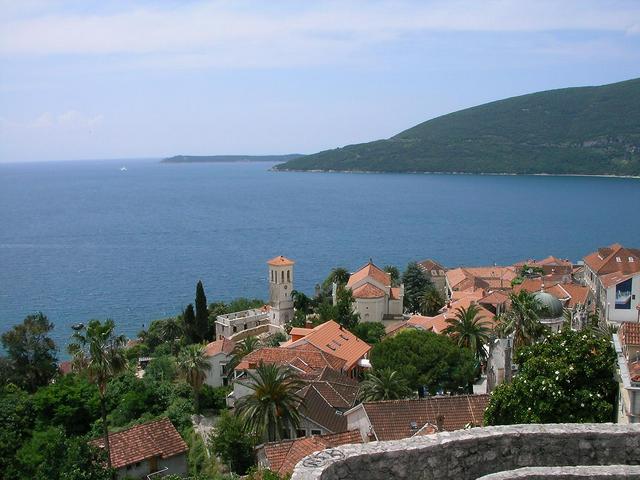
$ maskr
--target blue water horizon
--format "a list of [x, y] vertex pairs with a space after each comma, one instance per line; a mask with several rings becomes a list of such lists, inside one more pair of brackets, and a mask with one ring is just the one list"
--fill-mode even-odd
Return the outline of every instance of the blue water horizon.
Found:
[[409, 261], [433, 258], [448, 266], [502, 264], [554, 255], [576, 261], [598, 247], [616, 242], [640, 247], [640, 223], [636, 222], [640, 199], [640, 180], [623, 178], [544, 176], [271, 172], [272, 163], [161, 164], [158, 159], [120, 160], [0, 163], [0, 333], [37, 311], [43, 311], [56, 325], [53, 336], [62, 353], [73, 324], [95, 318], [113, 318], [120, 332], [132, 338], [153, 320], [178, 314], [194, 298], [196, 282], [202, 279], [209, 302], [244, 297], [268, 298], [266, 260], [281, 254], [296, 260], [294, 286], [309, 295], [335, 265], [354, 270], [370, 259], [382, 266], [392, 263], [402, 270]]

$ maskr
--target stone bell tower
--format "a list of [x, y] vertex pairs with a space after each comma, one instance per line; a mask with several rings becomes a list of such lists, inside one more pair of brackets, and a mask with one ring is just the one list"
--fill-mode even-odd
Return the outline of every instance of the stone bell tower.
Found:
[[294, 312], [293, 301], [291, 295], [293, 288], [293, 267], [295, 262], [282, 256], [278, 256], [268, 261], [269, 295], [269, 305], [271, 306], [270, 319], [271, 323], [277, 325], [283, 325], [293, 320]]

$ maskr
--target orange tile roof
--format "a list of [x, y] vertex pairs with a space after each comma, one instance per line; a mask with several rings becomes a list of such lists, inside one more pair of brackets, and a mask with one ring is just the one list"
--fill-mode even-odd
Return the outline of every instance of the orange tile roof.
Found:
[[614, 244], [608, 247], [603, 247], [592, 253], [584, 257], [584, 261], [596, 274], [601, 275], [617, 272], [623, 274], [635, 273], [640, 271], [640, 249], [630, 248], [626, 248], [619, 244]]
[[[463, 308], [468, 309], [471, 304], [475, 304], [474, 299], [466, 298], [453, 303], [442, 313], [436, 316], [432, 317], [417, 315], [412, 316], [406, 323], [410, 326], [416, 327], [425, 330], [440, 334], [450, 325], [449, 320], [456, 318], [457, 308]], [[477, 304], [478, 310], [478, 317], [490, 327], [495, 326], [495, 322], [494, 313]]]
[[620, 327], [618, 333], [622, 345], [629, 346], [640, 346], [640, 323], [624, 322]]
[[312, 345], [325, 352], [343, 359], [347, 370], [351, 369], [360, 359], [365, 357], [371, 348], [371, 346], [332, 320], [315, 327], [311, 333], [287, 346], [286, 348], [294, 348], [306, 344]]
[[290, 336], [304, 336], [312, 332], [313, 330], [312, 328], [296, 327], [292, 327], [289, 333]]
[[501, 291], [494, 291], [479, 299], [477, 303], [483, 304], [481, 303], [493, 305], [497, 305], [505, 303], [509, 300], [509, 296], [505, 293]]
[[268, 261], [267, 262], [268, 265], [277, 266], [291, 266], [295, 264], [295, 262], [283, 256], [278, 256], [273, 258]]
[[390, 336], [392, 336], [399, 331], [407, 327], [407, 322], [403, 320], [402, 320], [389, 324], [385, 327], [385, 337]]
[[397, 400], [374, 402], [366, 402], [362, 404], [370, 421], [377, 440], [382, 441], [403, 439], [408, 438], [420, 433], [423, 427], [435, 427], [442, 421], [442, 431], [449, 431], [463, 429], [468, 425], [481, 426], [483, 422], [483, 415], [489, 400], [489, 394], [477, 395], [436, 396], [423, 399]]
[[390, 290], [390, 299], [394, 299], [399, 300], [401, 291], [400, 287], [392, 287]]
[[362, 438], [358, 430], [349, 431], [333, 434], [315, 436], [300, 438], [292, 440], [286, 440], [279, 442], [268, 443], [263, 446], [270, 470], [282, 475], [291, 473], [296, 464], [305, 457], [315, 452], [329, 448], [333, 448], [341, 445], [361, 443], [363, 442]]
[[384, 286], [391, 286], [391, 278], [389, 274], [385, 272], [381, 269], [371, 262], [369, 262], [359, 270], [351, 274], [346, 287], [350, 287], [356, 283], [368, 277], [372, 278]]
[[507, 289], [511, 288], [511, 281], [517, 277], [516, 269], [511, 266], [495, 266], [491, 267], [461, 267], [446, 271], [446, 275], [450, 287], [454, 290], [474, 290], [482, 288], [503, 289]]
[[[109, 433], [110, 455], [113, 467], [117, 469], [129, 465], [154, 457], [159, 457], [164, 459], [187, 452], [188, 446], [168, 418], [161, 419], [135, 426], [116, 433]], [[104, 438], [99, 438], [89, 442], [100, 448], [104, 448]]]
[[229, 355], [232, 353], [235, 347], [235, 342], [225, 337], [221, 339], [210, 343], [205, 346], [205, 356], [210, 357], [222, 353]]
[[625, 274], [617, 272], [607, 274], [600, 276], [603, 286], [606, 288], [608, 288], [631, 278], [639, 273], [639, 272]]
[[237, 370], [245, 370], [253, 368], [261, 363], [269, 364], [288, 365], [304, 373], [311, 373], [327, 367], [338, 370], [342, 369], [345, 365], [345, 361], [335, 354], [330, 354], [325, 352], [320, 349], [305, 345], [300, 348], [261, 348], [250, 353], [243, 358], [235, 368]]
[[353, 290], [352, 294], [354, 298], [380, 298], [385, 296], [385, 292], [371, 283], [366, 283]]
[[[563, 283], [556, 281], [551, 281], [546, 277], [544, 277], [544, 290], [559, 299], [566, 301], [566, 306], [570, 308], [578, 304], [585, 305], [588, 297], [589, 291], [588, 287], [573, 283]], [[519, 293], [522, 289], [532, 293], [541, 291], [543, 287], [543, 279], [539, 278], [525, 279], [521, 284], [514, 287], [514, 292]]]
[[417, 263], [418, 265], [427, 275], [431, 276], [434, 269], [436, 272], [436, 276], [440, 276], [440, 271], [444, 272], [446, 269], [439, 263], [432, 259], [427, 259]]

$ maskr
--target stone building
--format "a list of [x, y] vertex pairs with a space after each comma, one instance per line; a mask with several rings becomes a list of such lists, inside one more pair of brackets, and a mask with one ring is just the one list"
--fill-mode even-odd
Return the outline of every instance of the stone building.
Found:
[[418, 265], [423, 272], [430, 280], [433, 284], [436, 290], [445, 298], [447, 297], [446, 278], [446, 268], [434, 260], [432, 259], [427, 259], [417, 263]]
[[293, 289], [293, 267], [295, 262], [283, 256], [278, 256], [268, 261], [269, 271], [269, 304], [271, 308], [270, 315], [270, 320], [272, 324], [279, 325], [283, 325], [293, 320], [294, 313], [293, 300], [290, 293]]
[[233, 352], [236, 344], [233, 340], [223, 337], [223, 338], [210, 343], [205, 348], [205, 356], [211, 368], [205, 372], [205, 383], [212, 387], [228, 386], [229, 380], [233, 373], [228, 371], [227, 366], [231, 361], [233, 356]]

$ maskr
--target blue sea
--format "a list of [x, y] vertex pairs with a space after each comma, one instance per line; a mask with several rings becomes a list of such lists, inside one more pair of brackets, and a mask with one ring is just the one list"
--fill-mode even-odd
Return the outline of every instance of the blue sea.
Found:
[[553, 255], [578, 260], [599, 246], [616, 242], [640, 247], [640, 179], [572, 177], [317, 173], [274, 173], [269, 163], [161, 164], [157, 159], [0, 164], [0, 331], [6, 330], [32, 312], [43, 311], [55, 324], [54, 339], [62, 346], [69, 340], [71, 324], [95, 318], [114, 318], [121, 333], [132, 336], [154, 319], [175, 315], [194, 298], [195, 284], [201, 278], [209, 301], [228, 300], [241, 296], [268, 298], [266, 260], [281, 254], [296, 260], [294, 287], [310, 294], [335, 265], [354, 270], [371, 259], [381, 266], [391, 264], [403, 268], [410, 261], [431, 257], [448, 266], [512, 263], [522, 259]]

